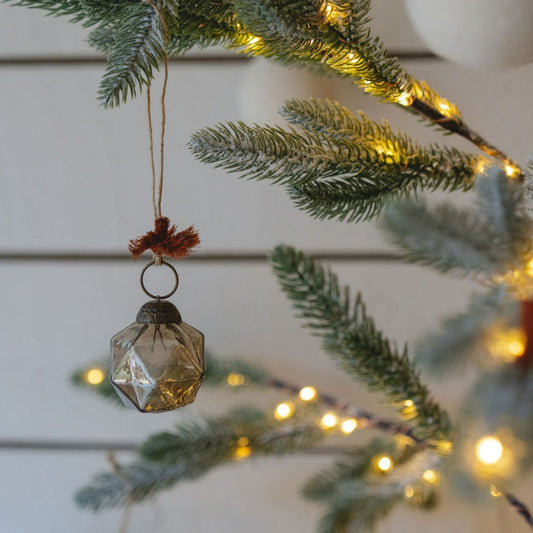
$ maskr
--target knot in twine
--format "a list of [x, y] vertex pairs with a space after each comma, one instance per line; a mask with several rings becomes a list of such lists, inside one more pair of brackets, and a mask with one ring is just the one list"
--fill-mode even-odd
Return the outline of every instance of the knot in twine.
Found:
[[198, 232], [191, 226], [182, 231], [178, 232], [175, 225], [170, 226], [170, 220], [166, 217], [160, 217], [155, 219], [155, 227], [154, 231], [149, 231], [144, 235], [130, 241], [129, 250], [134, 260], [137, 260], [146, 250], [150, 249], [156, 257], [166, 256], [172, 258], [181, 258], [189, 256], [194, 248], [201, 243]]

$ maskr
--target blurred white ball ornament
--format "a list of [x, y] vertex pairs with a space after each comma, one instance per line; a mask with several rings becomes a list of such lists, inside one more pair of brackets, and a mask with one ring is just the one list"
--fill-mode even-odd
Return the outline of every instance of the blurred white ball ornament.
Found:
[[533, 0], [406, 0], [406, 5], [411, 19], [420, 35], [430, 49], [439, 56], [469, 67], [486, 68], [504, 68], [533, 62]]

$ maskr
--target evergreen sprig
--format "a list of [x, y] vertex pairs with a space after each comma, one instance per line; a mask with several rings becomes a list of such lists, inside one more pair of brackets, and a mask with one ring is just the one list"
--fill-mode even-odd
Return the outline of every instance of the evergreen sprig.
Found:
[[[169, 54], [180, 54], [196, 45], [202, 47], [220, 45], [246, 53], [268, 57], [286, 64], [299, 66], [306, 65], [315, 70], [353, 79], [366, 91], [386, 101], [395, 103], [419, 84], [414, 82], [396, 59], [389, 57], [380, 39], [371, 35], [369, 27], [370, 0], [354, 0], [325, 3], [321, 0], [300, 0], [288, 3], [277, 0], [203, 0], [193, 3], [182, 0], [154, 0], [155, 5], [163, 15], [168, 31], [167, 50]], [[42, 9], [53, 15], [69, 17], [71, 22], [98, 27], [89, 36], [89, 43], [99, 51], [105, 53], [110, 61], [106, 83], [101, 86], [101, 97], [104, 105], [116, 105], [130, 96], [135, 96], [139, 89], [151, 81], [152, 71], [163, 59], [160, 48], [164, 32], [154, 23], [149, 31], [147, 22], [139, 19], [139, 12], [153, 8], [140, 0], [1, 0], [14, 5]], [[121, 59], [125, 64], [119, 76], [129, 80], [121, 84], [109, 82]], [[118, 98], [114, 93], [117, 85], [123, 89]], [[124, 28], [129, 28], [129, 39], [124, 38]], [[326, 11], [325, 7], [333, 9], [333, 13]]]
[[505, 274], [514, 268], [523, 269], [532, 254], [530, 236], [533, 229], [532, 222], [525, 212], [522, 189], [507, 178], [501, 169], [495, 168], [486, 175], [481, 175], [476, 182], [478, 210], [457, 208], [448, 202], [431, 208], [424, 200], [409, 200], [393, 204], [383, 216], [382, 225], [392, 243], [401, 249], [406, 260], [433, 267], [441, 272], [455, 271], [465, 275], [474, 273], [492, 277]]
[[298, 207], [321, 219], [355, 220], [369, 219], [377, 215], [385, 204], [398, 196], [421, 190], [467, 190], [473, 185], [477, 157], [458, 150], [433, 146], [422, 148], [402, 132], [394, 132], [387, 122], [374, 122], [361, 113], [357, 116], [336, 103], [325, 101], [309, 101], [289, 100], [282, 109], [282, 113], [295, 127], [283, 128], [276, 126], [248, 126], [243, 123], [227, 123], [198, 131], [192, 136], [189, 145], [193, 153], [199, 160], [233, 172], [240, 172], [244, 178], [270, 181], [287, 186], [290, 195]]
[[[126, 101], [129, 96], [136, 97], [138, 85], [149, 85], [157, 68], [164, 55], [165, 46], [159, 16], [149, 4], [144, 3], [130, 6], [128, 16], [124, 22], [114, 25], [112, 32], [112, 40], [108, 36], [105, 46], [100, 39], [100, 49], [113, 43], [107, 59], [106, 70], [99, 89], [99, 95], [104, 107], [112, 107]], [[93, 31], [92, 39], [94, 43], [95, 35]]]
[[[435, 490], [424, 486], [420, 481], [423, 472], [439, 464], [439, 459], [431, 452], [420, 452], [413, 448], [400, 449], [391, 444], [377, 440], [370, 443], [365, 447], [354, 450], [336, 462], [334, 466], [311, 479], [304, 488], [304, 496], [327, 505], [329, 509], [319, 522], [319, 531], [330, 533], [338, 531], [371, 531], [378, 520], [383, 519], [395, 505], [404, 501], [405, 486], [417, 487], [417, 506], [428, 507], [435, 503]], [[390, 456], [395, 468], [389, 473], [379, 472], [375, 464], [376, 458], [383, 455]]]
[[504, 287], [499, 286], [486, 293], [474, 295], [465, 311], [446, 318], [441, 322], [439, 330], [429, 334], [420, 340], [415, 347], [415, 358], [422, 368], [437, 376], [441, 376], [447, 373], [460, 372], [479, 355], [486, 356], [486, 346], [492, 326], [497, 323], [512, 323], [517, 321], [518, 317], [516, 302], [508, 297]]
[[318, 262], [288, 246], [278, 246], [270, 255], [272, 266], [282, 289], [291, 302], [299, 317], [304, 319], [305, 325], [321, 338], [324, 350], [350, 375], [366, 384], [369, 389], [379, 391], [387, 395], [389, 399], [402, 405], [407, 400], [411, 400], [416, 408], [415, 422], [420, 436], [442, 439], [451, 431], [448, 416], [431, 397], [427, 388], [421, 383], [416, 366], [409, 360], [406, 348], [401, 352], [376, 328], [372, 319], [367, 314], [360, 294], [352, 302], [349, 289], [340, 287], [336, 276], [330, 271], [323, 268]]
[[408, 261], [432, 267], [441, 272], [448, 272], [454, 270], [463, 274], [480, 273], [492, 275], [507, 271], [508, 258], [505, 253], [502, 262], [502, 250], [494, 246], [495, 235], [492, 229], [475, 213], [470, 210], [459, 209], [450, 204], [443, 204], [431, 207], [423, 200], [408, 200], [391, 205], [382, 220], [382, 225], [391, 242], [402, 251], [403, 258]]
[[258, 409], [240, 408], [223, 417], [212, 417], [182, 425], [174, 432], [165, 432], [151, 436], [139, 449], [139, 462], [125, 466], [121, 466], [115, 471], [97, 475], [92, 483], [78, 491], [75, 499], [80, 507], [96, 510], [123, 505], [128, 501], [139, 502], [151, 497], [160, 491], [171, 487], [184, 480], [196, 479], [217, 466], [235, 461], [235, 451], [239, 446], [239, 439], [245, 437], [254, 456], [279, 455], [306, 450], [317, 445], [325, 436], [316, 424], [293, 419], [289, 422], [277, 422]]
[[529, 261], [533, 255], [533, 244], [531, 238], [533, 231], [533, 221], [528, 215], [526, 209], [524, 189], [516, 179], [510, 179], [500, 167], [492, 167], [486, 174], [481, 176], [476, 182], [477, 200], [478, 208], [481, 215], [491, 226], [497, 238], [495, 245], [508, 249], [508, 256], [518, 263]]
[[260, 38], [261, 42], [246, 50], [254, 54], [269, 57], [288, 65], [314, 65], [340, 76], [352, 78], [367, 91], [387, 101], [394, 102], [409, 88], [410, 78], [395, 58], [389, 58], [379, 38], [370, 35], [368, 14], [370, 7], [370, 0], [354, 0], [347, 2], [329, 2], [329, 7], [334, 10], [336, 16], [329, 15], [324, 11], [325, 3], [321, 0], [298, 0], [294, 2], [284, 2], [280, 0], [234, 0], [235, 14], [249, 33]]

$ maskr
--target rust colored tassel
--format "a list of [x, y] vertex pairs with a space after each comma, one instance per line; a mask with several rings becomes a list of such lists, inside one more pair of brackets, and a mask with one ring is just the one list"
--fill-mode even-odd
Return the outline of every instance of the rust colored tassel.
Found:
[[137, 260], [145, 251], [149, 249], [157, 256], [165, 256], [173, 258], [180, 258], [189, 256], [193, 248], [200, 244], [200, 240], [198, 232], [191, 226], [182, 231], [178, 232], [175, 225], [170, 226], [170, 220], [166, 217], [160, 217], [155, 220], [155, 231], [149, 231], [144, 235], [133, 240], [130, 240], [129, 250], [132, 255], [134, 260]]

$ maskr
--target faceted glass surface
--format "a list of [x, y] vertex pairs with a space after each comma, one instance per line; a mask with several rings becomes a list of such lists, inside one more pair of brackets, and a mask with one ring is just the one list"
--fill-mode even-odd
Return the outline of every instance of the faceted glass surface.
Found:
[[203, 334], [188, 324], [182, 322], [178, 324], [144, 324], [134, 323], [115, 335], [111, 340], [111, 381], [124, 403], [130, 407], [135, 407], [143, 412], [164, 411], [169, 410], [192, 403], [205, 376], [204, 339]]

